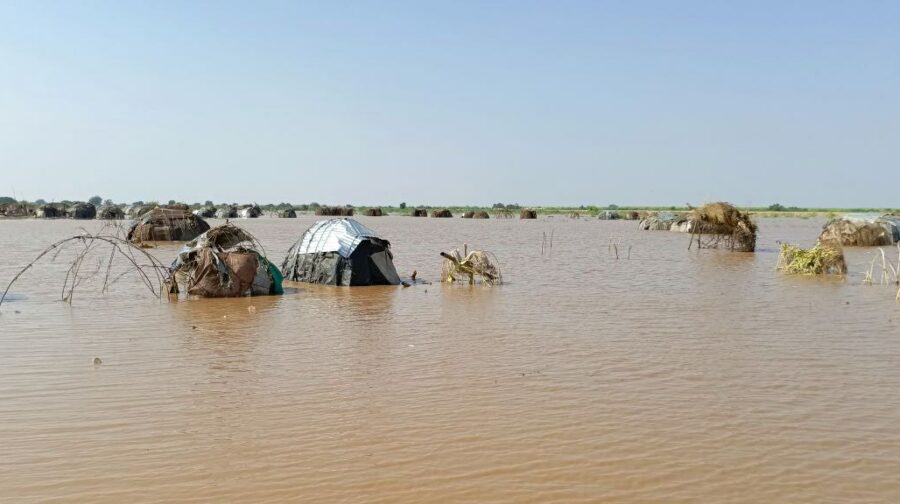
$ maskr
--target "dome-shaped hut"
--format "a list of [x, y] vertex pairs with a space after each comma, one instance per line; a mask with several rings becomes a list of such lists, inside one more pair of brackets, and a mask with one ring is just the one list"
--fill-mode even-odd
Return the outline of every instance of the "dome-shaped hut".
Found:
[[311, 226], [290, 249], [282, 265], [281, 271], [286, 280], [341, 286], [396, 285], [401, 282], [393, 264], [393, 257], [389, 242], [377, 236], [374, 232], [353, 219], [341, 218], [320, 221]]
[[127, 234], [127, 239], [135, 243], [154, 241], [187, 241], [192, 240], [210, 229], [209, 224], [203, 219], [195, 215], [185, 208], [164, 206], [155, 208], [144, 214], [138, 220], [133, 223]]

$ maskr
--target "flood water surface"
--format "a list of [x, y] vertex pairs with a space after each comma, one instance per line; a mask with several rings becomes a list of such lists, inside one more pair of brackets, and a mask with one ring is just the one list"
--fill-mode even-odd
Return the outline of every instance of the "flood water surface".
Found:
[[[844, 281], [780, 276], [776, 271], [778, 240], [811, 246], [823, 222], [814, 220], [762, 220], [757, 254], [688, 250], [687, 234], [637, 231], [635, 222], [543, 218], [535, 221], [359, 217], [392, 243], [398, 272], [434, 283], [409, 287], [338, 288], [293, 284], [279, 297], [159, 302], [133, 279], [123, 279], [104, 294], [86, 284], [68, 305], [59, 301], [68, 255], [43, 262], [15, 283], [0, 316], [0, 502], [486, 502], [899, 502], [900, 498], [900, 313], [894, 288], [862, 285], [862, 274], [876, 249], [847, 251], [852, 274]], [[4, 285], [50, 243], [99, 226], [96, 222], [0, 220], [0, 284]], [[440, 251], [464, 244], [493, 251], [500, 258], [506, 286], [485, 288], [440, 284]], [[239, 220], [256, 237], [276, 264], [315, 218]], [[168, 244], [149, 251], [168, 264], [180, 246]]]

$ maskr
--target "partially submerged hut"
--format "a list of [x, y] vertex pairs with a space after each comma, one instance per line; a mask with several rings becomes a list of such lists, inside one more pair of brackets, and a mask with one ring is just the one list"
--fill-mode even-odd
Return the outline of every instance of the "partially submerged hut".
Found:
[[32, 211], [26, 204], [20, 203], [7, 203], [9, 204], [0, 205], [0, 216], [11, 218], [16, 217], [27, 217], [31, 215]]
[[139, 220], [133, 223], [127, 234], [127, 239], [134, 243], [139, 243], [151, 241], [185, 241], [192, 240], [211, 228], [206, 221], [183, 208], [165, 206], [155, 208], [141, 216]]
[[91, 203], [78, 202], [74, 204], [68, 209], [67, 214], [68, 217], [81, 220], [93, 219], [96, 217], [97, 213], [96, 207]]
[[251, 235], [233, 224], [225, 224], [208, 230], [184, 246], [173, 263], [169, 280], [170, 288], [181, 284], [188, 294], [204, 297], [235, 297], [283, 294], [281, 272], [262, 254], [262, 248]]
[[197, 216], [203, 218], [215, 218], [217, 210], [214, 206], [205, 206], [195, 210], [192, 213]]
[[295, 209], [291, 208], [286, 208], [281, 210], [277, 212], [277, 217], [282, 218], [296, 218], [297, 216]]
[[639, 222], [639, 229], [644, 230], [670, 230], [672, 226], [676, 221], [676, 214], [669, 212], [659, 212], [659, 213], [647, 216]]
[[349, 217], [354, 215], [354, 208], [350, 207], [334, 206], [319, 206], [315, 211], [315, 215], [320, 216], [345, 216]]
[[417, 209], [413, 209], [412, 213], [410, 215], [414, 217], [427, 217], [428, 213], [427, 209], [423, 208], [415, 208]]
[[61, 207], [50, 204], [46, 204], [37, 208], [35, 215], [36, 218], [46, 218], [48, 219], [65, 217], [65, 211]]
[[393, 263], [393, 257], [389, 242], [377, 236], [374, 232], [353, 219], [341, 218], [320, 221], [311, 226], [290, 249], [282, 265], [281, 270], [286, 280], [341, 286], [386, 285], [399, 285], [400, 280]]
[[125, 210], [126, 217], [132, 219], [140, 218], [139, 217], [153, 209], [157, 205], [134, 204], [136, 205], [129, 205]]
[[125, 213], [123, 209], [117, 206], [113, 205], [105, 205], [101, 206], [97, 213], [97, 219], [104, 220], [122, 220], [126, 218]]
[[257, 218], [262, 215], [262, 211], [260, 207], [255, 204], [250, 205], [246, 205], [242, 207], [238, 211], [238, 216], [244, 219], [253, 218]]
[[623, 220], [639, 220], [641, 217], [639, 212], [635, 211], [627, 211], [629, 212], [625, 212], [623, 216], [622, 215]]
[[691, 246], [696, 236], [699, 248], [717, 248], [721, 246], [732, 251], [751, 252], [755, 251], [757, 227], [747, 214], [741, 211], [731, 204], [723, 202], [716, 202], [707, 204], [699, 208], [692, 209], [687, 215], [687, 220], [691, 235]]
[[825, 224], [819, 237], [819, 241], [836, 243], [842, 246], [882, 246], [900, 242], [900, 218], [888, 214], [880, 217], [858, 216], [849, 215], [839, 218], [830, 220]]
[[615, 211], [605, 210], [599, 214], [598, 218], [601, 220], [619, 220], [621, 217], [619, 213]]
[[238, 211], [237, 207], [233, 206], [223, 206], [218, 209], [215, 214], [215, 218], [220, 219], [230, 219], [238, 217]]
[[433, 218], [452, 218], [453, 216], [450, 210], [448, 209], [442, 209], [438, 210], [433, 210], [431, 214], [432, 219]]
[[366, 216], [375, 217], [379, 217], [384, 215], [384, 213], [382, 209], [378, 207], [372, 207], [374, 208], [370, 208], [366, 209], [365, 214]]
[[481, 210], [483, 211], [479, 211], [475, 212], [473, 218], [476, 219], [487, 219], [491, 218], [488, 212]]
[[537, 211], [534, 209], [527, 208], [529, 209], [522, 209], [520, 213], [520, 219], [537, 219]]
[[474, 218], [475, 212], [473, 211], [466, 211], [461, 217], [461, 218], [466, 219], [470, 219]]

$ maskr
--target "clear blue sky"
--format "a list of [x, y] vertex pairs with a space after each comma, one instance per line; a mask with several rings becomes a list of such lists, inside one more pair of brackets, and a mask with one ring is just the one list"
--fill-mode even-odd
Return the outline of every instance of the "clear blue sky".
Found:
[[793, 204], [805, 206], [900, 206], [900, 1], [830, 2], [567, 2], [461, 2], [150, 2], [8, 1], [0, 3], [0, 193], [31, 199], [85, 199], [94, 194], [120, 201], [146, 200], [300, 202], [371, 204], [489, 204], [503, 201], [534, 205], [679, 204], [723, 199], [744, 205]]

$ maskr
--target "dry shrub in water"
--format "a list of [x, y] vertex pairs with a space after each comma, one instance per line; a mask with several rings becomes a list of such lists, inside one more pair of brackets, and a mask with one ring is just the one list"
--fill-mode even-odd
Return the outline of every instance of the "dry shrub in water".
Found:
[[846, 274], [847, 268], [843, 252], [839, 245], [819, 243], [809, 249], [804, 249], [784, 242], [781, 247], [777, 270], [789, 274], [815, 275], [826, 274], [835, 274], [839, 275]]

